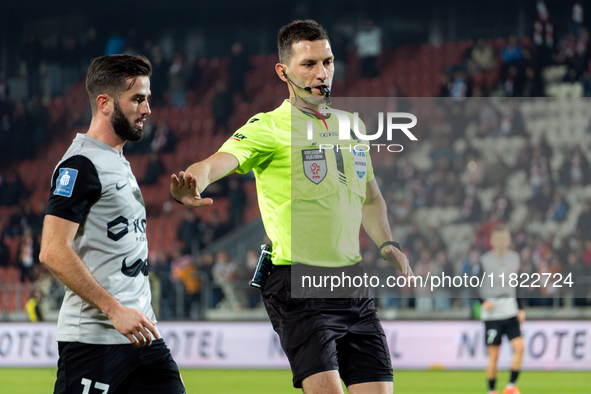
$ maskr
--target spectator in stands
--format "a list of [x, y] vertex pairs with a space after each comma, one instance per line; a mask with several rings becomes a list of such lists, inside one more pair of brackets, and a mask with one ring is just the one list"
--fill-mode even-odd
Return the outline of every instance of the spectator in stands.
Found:
[[494, 50], [492, 46], [483, 38], [479, 38], [474, 48], [472, 49], [470, 58], [473, 71], [493, 71], [496, 67], [496, 58]]
[[472, 87], [471, 86], [471, 82], [467, 74], [461, 69], [457, 69], [454, 73], [450, 81], [448, 88], [449, 96], [458, 99], [462, 99], [471, 96]]
[[569, 204], [565, 200], [563, 193], [559, 190], [555, 190], [553, 196], [553, 200], [545, 214], [546, 221], [554, 220], [557, 221], [564, 221], [567, 216], [569, 208]]
[[[518, 103], [511, 99], [501, 111], [499, 126], [498, 136], [506, 137], [518, 135], [528, 137], [525, 130], [525, 126], [523, 118], [518, 108]], [[523, 86], [519, 87], [516, 86], [517, 91], [523, 91]]]
[[487, 186], [494, 185], [500, 182], [504, 182], [511, 172], [510, 168], [507, 166], [501, 156], [496, 153], [490, 162], [489, 162], [485, 172], [485, 176], [483, 184]]
[[20, 279], [23, 283], [27, 278], [31, 283], [35, 281], [34, 273], [34, 267], [39, 264], [38, 256], [39, 254], [39, 245], [34, 237], [30, 228], [25, 226], [20, 241], [17, 258], [17, 264], [20, 270]]
[[543, 186], [551, 182], [551, 171], [548, 158], [542, 154], [542, 146], [538, 146], [534, 148], [529, 170], [529, 180], [531, 191], [531, 195], [534, 197], [542, 193]]
[[186, 106], [186, 102], [185, 98], [190, 76], [190, 71], [186, 63], [183, 55], [180, 51], [176, 51], [173, 57], [172, 63], [169, 68], [169, 90], [171, 97], [171, 105], [175, 108], [183, 108]]
[[552, 50], [554, 46], [554, 27], [552, 23], [544, 1], [543, 0], [539, 0], [536, 7], [537, 11], [537, 17], [534, 23], [533, 36], [533, 41], [535, 45], [536, 53], [540, 69], [544, 68], [552, 62]]
[[22, 57], [26, 67], [28, 90], [28, 98], [41, 94], [41, 83], [40, 68], [43, 57], [43, 48], [36, 34], [30, 33], [27, 38], [22, 51]]
[[184, 295], [183, 318], [196, 318], [196, 315], [192, 311], [196, 308], [195, 304], [199, 301], [201, 282], [197, 274], [197, 267], [193, 263], [191, 255], [182, 255], [178, 249], [173, 249], [173, 260], [171, 264], [172, 278], [173, 283], [177, 284], [181, 283], [185, 290]]
[[125, 46], [125, 39], [122, 35], [118, 29], [115, 29], [106, 44], [105, 49], [104, 55], [106, 56], [116, 54], [122, 54], [124, 50]]
[[553, 198], [553, 189], [552, 184], [548, 183], [543, 185], [541, 193], [533, 196], [529, 199], [527, 205], [533, 209], [533, 212], [530, 212], [534, 218], [539, 219], [543, 219], [543, 217], [548, 210]]
[[448, 171], [445, 176], [446, 178], [444, 189], [445, 196], [444, 199], [444, 205], [450, 207], [455, 207], [460, 206], [464, 198], [463, 193], [463, 187], [458, 180], [455, 171]]
[[164, 166], [157, 153], [154, 152], [150, 153], [146, 171], [145, 175], [140, 184], [145, 185], [152, 185], [158, 183], [159, 177], [163, 174], [165, 170]]
[[[420, 259], [414, 264], [413, 271], [416, 276], [421, 276], [424, 282], [427, 279], [427, 275], [435, 271], [436, 268], [431, 256], [431, 253], [427, 248], [420, 253]], [[433, 299], [428, 288], [416, 286], [414, 293], [416, 298], [415, 301], [415, 308], [419, 311], [431, 311], [433, 308]]]
[[230, 201], [230, 225], [232, 229], [238, 228], [241, 225], [243, 213], [246, 206], [246, 196], [243, 190], [241, 183], [237, 177], [231, 177], [228, 182], [228, 197]]
[[[435, 264], [434, 263], [435, 269], [431, 274], [433, 276], [440, 276], [444, 275], [451, 276], [455, 275], [454, 267], [449, 260], [445, 250], [441, 250], [436, 253]], [[434, 298], [434, 310], [448, 310], [451, 306], [450, 294], [449, 287], [442, 286], [434, 291], [432, 295]]]
[[164, 120], [159, 120], [158, 122], [150, 143], [150, 151], [160, 153], [167, 153], [174, 152], [176, 148], [177, 140], [176, 136], [170, 129], [167, 122]]
[[581, 0], [576, 0], [573, 5], [572, 12], [571, 31], [575, 36], [579, 37], [584, 27], [584, 11]]
[[214, 123], [213, 130], [214, 134], [220, 134], [224, 135], [228, 133], [227, 122], [232, 113], [233, 107], [233, 100], [232, 95], [228, 89], [225, 81], [220, 80], [216, 82], [216, 94], [212, 100], [211, 107], [212, 105], [212, 112]]
[[9, 265], [10, 261], [10, 252], [7, 245], [6, 244], [4, 239], [5, 235], [3, 229], [0, 229], [0, 267], [6, 267]]
[[529, 171], [530, 166], [533, 155], [533, 148], [529, 138], [524, 140], [524, 141], [518, 152], [515, 166], [513, 170], [524, 170]]
[[231, 96], [238, 95], [241, 99], [245, 99], [245, 87], [244, 83], [246, 74], [250, 68], [250, 63], [246, 54], [243, 49], [243, 44], [239, 41], [232, 43], [231, 49], [231, 53], [228, 64], [229, 82], [229, 91]]
[[585, 278], [589, 276], [590, 272], [587, 266], [585, 266], [581, 260], [581, 256], [575, 251], [573, 251], [568, 254], [567, 260], [567, 264], [564, 265], [562, 275], [565, 279], [569, 274], [574, 283], [572, 289], [564, 289], [567, 290], [565, 295], [573, 298], [573, 305], [575, 306], [582, 307], [590, 305], [588, 299], [591, 295], [588, 282], [584, 283], [573, 278]]
[[[55, 97], [61, 95], [63, 92], [63, 71], [62, 67], [63, 55], [63, 50], [60, 38], [56, 35], [53, 35], [44, 49], [44, 57], [49, 83], [49, 97]], [[98, 56], [96, 53], [94, 57]]]
[[564, 162], [559, 171], [560, 178], [560, 183], [567, 187], [574, 185], [588, 185], [591, 181], [591, 170], [590, 165], [585, 155], [581, 151], [579, 147], [575, 147], [571, 154], [566, 156]]
[[539, 73], [535, 71], [535, 67], [529, 66], [524, 69], [524, 77], [522, 81], [522, 85], [516, 87], [516, 91], [518, 96], [523, 97], [544, 97], [544, 89], [542, 80]]
[[159, 308], [160, 314], [157, 314], [157, 318], [164, 320], [170, 320], [175, 318], [175, 309], [176, 295], [174, 287], [171, 281], [171, 260], [164, 250], [165, 249], [159, 248], [154, 257], [150, 259], [150, 277], [153, 275], [159, 279], [160, 285], [160, 291], [161, 295]]
[[583, 93], [583, 97], [591, 97], [591, 74], [589, 70], [590, 69], [585, 69], [582, 74], [580, 80], [581, 86], [582, 84]]
[[30, 322], [41, 322], [45, 320], [41, 310], [40, 305], [43, 299], [43, 294], [39, 289], [35, 289], [26, 304], [26, 308], [28, 317]]
[[65, 43], [63, 53], [63, 62], [64, 66], [63, 71], [65, 87], [66, 92], [69, 90], [70, 86], [79, 81], [80, 77], [79, 60], [80, 57], [78, 44], [76, 38], [72, 36], [65, 38]]
[[355, 42], [362, 72], [362, 77], [367, 78], [373, 78], [378, 77], [380, 73], [377, 66], [377, 59], [382, 50], [381, 33], [381, 29], [375, 26], [374, 22], [369, 19], [365, 21], [364, 28], [355, 34]]
[[[345, 81], [347, 78], [347, 51], [348, 47], [347, 38], [342, 32], [336, 32], [331, 35], [331, 47], [334, 57], [334, 64], [336, 72], [334, 77], [334, 81]], [[394, 95], [389, 97], [395, 97]]]
[[230, 262], [228, 255], [225, 251], [221, 250], [216, 255], [216, 260], [212, 271], [214, 282], [221, 288], [224, 295], [224, 299], [221, 306], [223, 308], [227, 308], [234, 311], [240, 310], [242, 308], [240, 303], [236, 286], [236, 279], [238, 267], [235, 262]]
[[202, 236], [205, 231], [205, 226], [195, 214], [193, 210], [184, 210], [184, 218], [178, 230], [177, 237], [183, 243], [182, 254], [189, 254], [193, 252], [196, 252], [201, 249]]
[[[477, 275], [479, 270], [480, 252], [476, 247], [471, 247], [467, 255], [461, 263], [460, 275], [462, 276], [466, 275], [470, 277]], [[474, 295], [470, 288], [463, 288], [461, 292], [464, 306], [467, 307], [472, 307], [471, 299]]]
[[0, 205], [6, 205], [8, 206], [16, 204], [23, 198], [28, 197], [28, 193], [26, 189], [21, 181], [19, 176], [16, 170], [13, 170], [6, 172], [4, 177], [0, 176]]
[[507, 65], [517, 65], [521, 62], [522, 56], [522, 52], [516, 36], [512, 34], [509, 38], [508, 44], [501, 49], [500, 56]]
[[576, 231], [577, 231], [576, 235], [581, 239], [591, 239], [591, 203], [587, 200], [583, 205], [583, 209], [577, 221]]
[[469, 223], [479, 222], [481, 218], [482, 212], [482, 206], [479, 198], [476, 193], [476, 187], [473, 185], [467, 185], [465, 188], [464, 198], [463, 202], [461, 206], [460, 217], [458, 223], [468, 222]]
[[168, 89], [168, 71], [170, 66], [163, 56], [162, 49], [159, 45], [153, 45], [150, 52], [153, 71], [151, 78], [152, 101], [154, 107], [161, 107], [165, 105], [165, 101], [164, 97], [165, 93]]
[[494, 184], [494, 195], [491, 207], [491, 212], [495, 213], [498, 219], [505, 222], [509, 221], [510, 217], [513, 207], [511, 201], [506, 194], [504, 188], [502, 181], [499, 181]]

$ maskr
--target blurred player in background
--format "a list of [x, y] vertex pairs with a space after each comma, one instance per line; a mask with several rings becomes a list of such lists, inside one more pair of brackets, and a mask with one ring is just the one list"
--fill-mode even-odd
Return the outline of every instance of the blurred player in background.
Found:
[[[226, 142], [216, 154], [201, 162], [193, 164], [184, 172], [171, 175], [171, 195], [186, 206], [197, 207], [211, 205], [212, 199], [201, 199], [200, 194], [209, 184], [233, 172], [246, 173], [253, 170], [256, 178], [258, 199], [265, 229], [273, 244], [273, 262], [275, 269], [262, 289], [264, 303], [275, 330], [279, 335], [293, 373], [293, 385], [308, 394], [342, 394], [341, 378], [351, 394], [384, 394], [393, 392], [392, 367], [386, 338], [371, 298], [291, 298], [291, 265], [301, 263], [312, 272], [327, 272], [322, 270], [339, 269], [349, 275], [364, 275], [360, 265], [359, 234], [361, 224], [380, 250], [381, 255], [405, 275], [413, 275], [406, 256], [395, 247], [387, 218], [386, 205], [374, 177], [369, 155], [354, 153], [348, 150], [320, 152], [308, 142], [306, 150], [292, 144], [292, 139], [302, 135], [303, 130], [293, 127], [292, 117], [310, 119], [321, 124], [317, 111], [330, 91], [334, 70], [332, 49], [326, 32], [315, 20], [299, 20], [282, 27], [278, 35], [279, 62], [275, 67], [276, 75], [287, 84], [290, 98], [274, 111], [255, 115]], [[300, 235], [293, 236], [292, 217], [300, 218], [299, 214], [310, 220]], [[324, 118], [330, 131], [339, 129], [336, 116]], [[292, 200], [292, 180], [299, 197]], [[301, 241], [300, 237], [310, 237], [311, 245]], [[363, 162], [363, 169], [354, 170], [359, 161]]]
[[510, 366], [510, 381], [503, 391], [503, 394], [519, 394], [516, 383], [522, 365], [524, 349], [524, 342], [520, 325], [525, 321], [525, 314], [520, 299], [516, 297], [516, 287], [509, 286], [506, 281], [502, 287], [499, 275], [504, 274], [504, 279], [508, 282], [509, 274], [518, 274], [520, 266], [520, 258], [518, 253], [509, 249], [511, 242], [511, 235], [509, 229], [506, 225], [498, 225], [491, 230], [490, 241], [492, 250], [482, 255], [480, 262], [481, 268], [478, 276], [485, 272], [488, 280], [488, 274], [493, 274], [493, 283], [485, 282], [481, 290], [481, 299], [482, 303], [481, 318], [485, 324], [485, 339], [488, 351], [489, 360], [486, 368], [489, 390], [489, 394], [496, 393], [497, 365], [501, 340], [505, 334], [513, 347], [513, 355]]
[[89, 67], [86, 86], [90, 98], [93, 115], [88, 133], [77, 135], [52, 175], [50, 195], [44, 223], [40, 259], [67, 288], [58, 319], [57, 336], [59, 355], [57, 378], [54, 393], [136, 393], [185, 394], [178, 368], [155, 325], [156, 318], [151, 305], [151, 296], [147, 265], [146, 214], [143, 198], [129, 164], [121, 152], [126, 141], [138, 141], [142, 138], [144, 121], [151, 111], [149, 107], [151, 64], [144, 56], [113, 55], [94, 59]]

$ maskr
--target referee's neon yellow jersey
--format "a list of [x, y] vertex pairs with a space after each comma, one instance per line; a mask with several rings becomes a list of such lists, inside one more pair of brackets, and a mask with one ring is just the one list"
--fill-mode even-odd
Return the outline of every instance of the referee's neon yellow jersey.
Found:
[[[335, 115], [323, 118], [300, 111], [287, 100], [274, 111], [255, 115], [225, 142], [218, 152], [230, 153], [240, 162], [236, 172], [244, 174], [252, 170], [255, 174], [259, 206], [266, 231], [273, 244], [273, 262], [277, 265], [300, 263], [318, 266], [333, 267], [352, 265], [360, 261], [359, 236], [362, 217], [362, 207], [365, 201], [367, 183], [373, 179], [373, 171], [367, 147], [356, 148], [357, 140], [338, 140], [339, 123]], [[310, 122], [312, 127], [312, 139], [307, 135]], [[364, 124], [359, 120], [360, 131], [365, 134]], [[348, 114], [352, 125], [352, 115]]]

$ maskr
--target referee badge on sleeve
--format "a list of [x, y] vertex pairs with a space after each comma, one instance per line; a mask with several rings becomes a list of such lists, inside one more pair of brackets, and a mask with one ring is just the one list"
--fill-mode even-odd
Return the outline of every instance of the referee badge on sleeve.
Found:
[[71, 197], [76, 180], [78, 174], [78, 170], [74, 169], [66, 168], [59, 169], [60, 172], [56, 182], [56, 186], [55, 190], [53, 194], [62, 196], [67, 197]]
[[305, 174], [308, 179], [318, 185], [325, 177], [327, 173], [327, 167], [325, 153], [324, 151], [316, 149], [312, 149], [308, 150], [302, 150], [302, 157], [304, 169]]

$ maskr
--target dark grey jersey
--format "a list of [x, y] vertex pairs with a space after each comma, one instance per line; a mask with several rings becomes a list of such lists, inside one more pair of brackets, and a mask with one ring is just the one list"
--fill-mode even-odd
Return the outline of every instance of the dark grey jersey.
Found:
[[[148, 280], [146, 226], [146, 215], [144, 201], [128, 161], [115, 149], [87, 135], [78, 134], [54, 171], [51, 190], [46, 214], [57, 216], [80, 224], [71, 246], [88, 268], [95, 279], [103, 287], [123, 305], [140, 311], [150, 319], [156, 321], [151, 305], [151, 294]], [[57, 333], [57, 341], [99, 344], [126, 344], [130, 341], [115, 329], [106, 315], [84, 301], [67, 288], [66, 293], [59, 315]]]
[[[509, 285], [510, 274], [519, 272], [520, 264], [520, 258], [517, 252], [509, 250], [502, 258], [490, 251], [481, 256], [481, 261], [482, 271], [486, 273], [486, 278], [481, 289], [481, 297], [486, 300], [491, 300], [494, 304], [493, 309], [489, 310], [481, 309], [481, 320], [501, 320], [511, 318], [518, 315], [518, 306], [516, 298], [516, 288]], [[491, 284], [489, 275], [493, 273], [493, 280]], [[501, 283], [501, 275], [504, 274], [504, 283]]]

